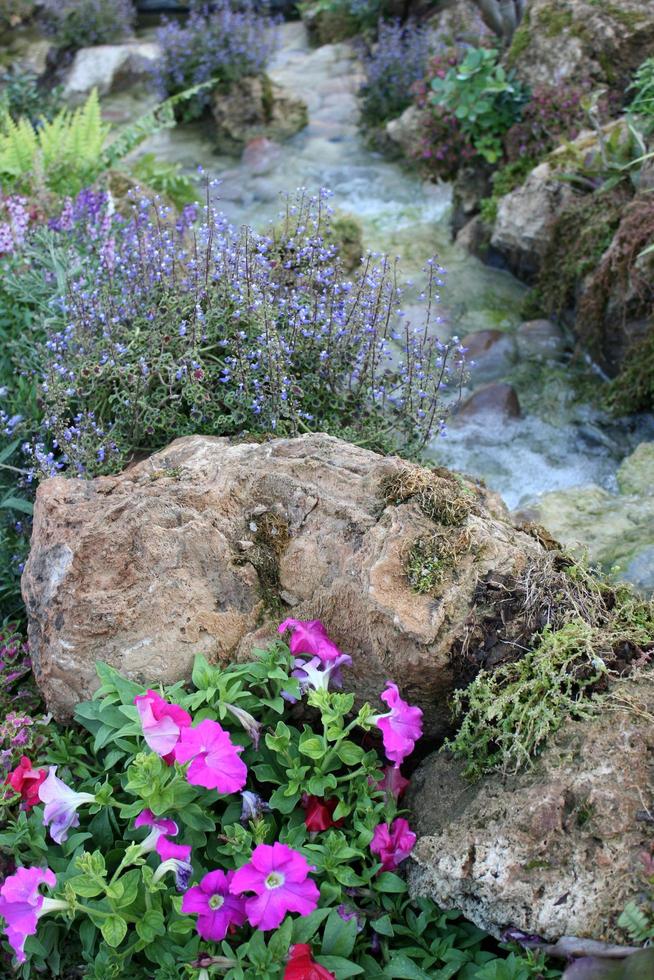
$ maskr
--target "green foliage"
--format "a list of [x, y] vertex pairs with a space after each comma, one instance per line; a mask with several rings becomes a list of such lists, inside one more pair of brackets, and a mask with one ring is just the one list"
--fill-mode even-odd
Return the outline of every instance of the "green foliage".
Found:
[[596, 147], [578, 146], [573, 143], [566, 143], [565, 164], [566, 170], [556, 175], [560, 179], [583, 191], [610, 191], [622, 183], [628, 181], [637, 189], [639, 172], [647, 155], [647, 147], [641, 130], [629, 118], [625, 123], [619, 122], [607, 129], [597, 125], [595, 129], [597, 140]]
[[460, 124], [463, 135], [470, 140], [476, 151], [491, 164], [501, 159], [503, 154], [502, 137], [519, 118], [521, 109], [528, 99], [528, 90], [498, 63], [498, 51], [493, 49], [471, 48], [460, 64], [450, 69], [443, 78], [436, 76], [431, 83], [433, 104], [453, 114]]
[[420, 594], [439, 594], [444, 581], [451, 575], [457, 564], [470, 547], [470, 538], [465, 530], [452, 533], [440, 531], [425, 537], [418, 538], [409, 549], [405, 564], [406, 575], [413, 589]]
[[0, 119], [7, 114], [16, 120], [23, 116], [34, 122], [43, 119], [51, 120], [62, 107], [62, 86], [51, 86], [45, 87], [39, 84], [38, 76], [32, 71], [24, 68], [19, 64], [14, 64], [6, 71], [0, 73]]
[[654, 326], [641, 341], [633, 345], [627, 353], [619, 374], [610, 384], [608, 394], [608, 403], [614, 414], [621, 415], [651, 410], [654, 403]]
[[481, 671], [467, 688], [454, 694], [454, 714], [462, 719], [458, 734], [446, 745], [466, 764], [465, 775], [475, 779], [494, 769], [512, 773], [528, 763], [566, 719], [588, 717], [594, 709], [594, 692], [598, 683], [607, 673], [607, 668], [597, 653], [597, 631], [582, 619], [576, 619], [556, 631], [546, 628], [535, 642], [535, 646], [516, 662], [503, 665], [493, 672]]
[[[22, 117], [16, 121], [6, 114], [0, 121], [0, 180], [6, 189], [34, 194], [40, 190], [71, 196], [92, 183], [103, 173], [115, 165], [147, 138], [162, 130], [176, 125], [174, 107], [195, 95], [198, 91], [213, 84], [208, 82], [167, 99], [125, 128], [115, 139], [108, 141], [111, 128], [102, 118], [97, 91], [93, 90], [84, 104], [75, 110], [63, 109], [50, 121], [42, 121], [37, 127], [29, 118]], [[158, 170], [160, 179], [174, 185], [178, 191], [184, 190], [182, 179], [164, 166]]]
[[131, 174], [139, 181], [173, 203], [178, 209], [198, 201], [198, 188], [196, 183], [189, 177], [181, 172], [181, 165], [159, 160], [154, 153], [145, 153], [130, 168]]
[[633, 93], [632, 99], [628, 107], [629, 112], [634, 115], [654, 117], [654, 57], [650, 57], [643, 62], [638, 69], [628, 90]]
[[[368, 704], [353, 716], [353, 695], [313, 689], [307, 699], [316, 723], [314, 730], [290, 713], [282, 691], [299, 691], [288, 646], [276, 641], [253, 662], [220, 668], [197, 656], [188, 690], [181, 682], [163, 689], [161, 695], [201, 720], [217, 720], [240, 747], [254, 788], [270, 802], [267, 810], [243, 813], [239, 794], [223, 795], [189, 782], [180, 764], [169, 765], [146, 748], [134, 699], [144, 688], [99, 663], [100, 687], [91, 701], [80, 704], [75, 715], [82, 729], [59, 732], [42, 748], [35, 765], [55, 765], [68, 785], [95, 798], [78, 809], [80, 824], [60, 846], [45, 837], [40, 806], [23, 812], [10, 800], [11, 818], [0, 838], [0, 847], [23, 865], [49, 866], [57, 876], [56, 898], [66, 902], [68, 910], [46, 915], [26, 943], [27, 962], [16, 974], [26, 980], [35, 973], [66, 977], [70, 964], [83, 964], [85, 980], [207, 980], [202, 968], [217, 965], [227, 980], [281, 980], [291, 944], [309, 943], [317, 960], [340, 980], [356, 975], [372, 980], [447, 978], [521, 980], [558, 976], [537, 953], [502, 955], [482, 931], [426, 899], [410, 902], [402, 873], [382, 871], [370, 847], [375, 827], [398, 814], [395, 797], [376, 788], [382, 773], [378, 753], [362, 745], [360, 736], [374, 725]], [[321, 891], [317, 909], [307, 916], [286, 916], [279, 928], [267, 934], [246, 925], [231, 931], [221, 943], [202, 942], [195, 931], [195, 919], [181, 912], [181, 901], [164, 861], [135, 842], [134, 818], [145, 809], [178, 823], [177, 844], [191, 845], [194, 881], [214, 869], [233, 869], [245, 863], [256, 845], [279, 840], [306, 857]], [[319, 832], [307, 830], [301, 805], [302, 791], [339, 800], [332, 819], [344, 822]], [[257, 748], [233, 710], [250, 714], [264, 732]]]
[[9, 28], [16, 27], [28, 20], [33, 16], [37, 5], [35, 0], [0, 0], [0, 28]]

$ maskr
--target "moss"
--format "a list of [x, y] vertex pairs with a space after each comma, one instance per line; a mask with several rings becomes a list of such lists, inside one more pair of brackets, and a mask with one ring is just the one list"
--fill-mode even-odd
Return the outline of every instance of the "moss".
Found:
[[539, 288], [537, 287], [531, 287], [526, 293], [522, 301], [520, 308], [520, 315], [523, 320], [528, 321], [548, 317], [545, 301]]
[[400, 504], [415, 499], [422, 511], [429, 519], [441, 525], [453, 527], [462, 525], [474, 509], [476, 498], [475, 492], [465, 484], [463, 480], [446, 470], [439, 468], [428, 470], [422, 467], [412, 467], [406, 466], [384, 479], [381, 489], [383, 498], [387, 504]]
[[337, 214], [333, 217], [325, 239], [336, 246], [345, 270], [351, 272], [359, 267], [363, 253], [363, 230], [359, 220], [350, 214]]
[[620, 373], [610, 384], [608, 395], [608, 403], [611, 410], [617, 415], [622, 415], [651, 410], [654, 406], [654, 319], [646, 337], [631, 347], [626, 356]]
[[481, 216], [484, 222], [490, 225], [494, 224], [497, 216], [497, 211], [500, 199], [523, 184], [526, 178], [536, 165], [537, 161], [528, 156], [524, 156], [518, 160], [507, 164], [496, 171], [491, 178], [493, 191], [492, 196], [482, 199], [480, 207]]
[[546, 36], [553, 38], [558, 36], [573, 26], [574, 18], [571, 10], [567, 9], [561, 9], [553, 6], [540, 10], [538, 17], [538, 25], [544, 29]]
[[443, 583], [452, 573], [461, 557], [470, 550], [470, 536], [464, 528], [453, 534], [442, 531], [416, 539], [409, 548], [405, 563], [407, 577], [414, 591], [420, 594], [437, 595]]
[[506, 57], [507, 63], [510, 67], [514, 67], [522, 55], [529, 47], [531, 43], [531, 31], [528, 24], [524, 22], [518, 27], [513, 36], [512, 42]]
[[654, 647], [654, 602], [641, 599], [628, 585], [612, 586], [563, 553], [553, 551], [530, 562], [518, 577], [493, 575], [477, 589], [474, 608], [463, 639], [453, 647], [454, 669], [460, 677], [466, 657], [475, 672], [471, 682], [454, 694], [454, 713], [461, 726], [447, 747], [465, 762], [466, 775], [473, 779], [495, 769], [510, 773], [528, 764], [567, 719], [587, 717], [609, 691], [610, 677], [621, 675], [646, 662]]
[[645, 15], [637, 11], [624, 9], [615, 3], [606, 2], [606, 0], [587, 0], [591, 5], [600, 8], [604, 14], [606, 14], [622, 25], [630, 29], [634, 29], [643, 23]]
[[575, 197], [559, 214], [553, 227], [536, 286], [538, 296], [548, 314], [558, 315], [566, 309], [574, 307], [578, 287], [584, 277], [593, 271], [608, 248], [619, 225], [627, 197], [626, 192], [617, 189], [613, 194], [597, 194]]
[[274, 94], [272, 82], [268, 75], [264, 73], [261, 77], [262, 89], [262, 105], [264, 116], [266, 123], [270, 123], [273, 117], [274, 101]]

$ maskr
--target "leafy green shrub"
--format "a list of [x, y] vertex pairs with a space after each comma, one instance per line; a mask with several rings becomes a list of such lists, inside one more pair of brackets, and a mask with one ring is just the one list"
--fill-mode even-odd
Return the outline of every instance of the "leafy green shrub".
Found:
[[21, 117], [25, 117], [34, 123], [41, 119], [51, 120], [62, 107], [62, 90], [60, 86], [40, 86], [38, 77], [33, 71], [24, 68], [19, 64], [14, 64], [8, 70], [0, 72], [0, 118], [7, 114], [15, 120]]
[[628, 90], [634, 94], [628, 108], [629, 112], [634, 115], [654, 117], [654, 57], [650, 57], [643, 62], [638, 69]]
[[431, 82], [433, 104], [454, 115], [460, 125], [463, 135], [470, 140], [476, 151], [490, 163], [496, 163], [503, 155], [502, 137], [518, 119], [522, 108], [529, 98], [528, 90], [498, 63], [498, 50], [472, 47], [458, 65], [449, 69], [444, 77], [435, 76]]
[[173, 203], [176, 207], [181, 208], [197, 201], [199, 196], [197, 184], [181, 172], [181, 165], [159, 160], [154, 153], [145, 153], [129, 168], [132, 176], [149, 188]]
[[[20, 977], [69, 975], [69, 968], [82, 966], [86, 980], [202, 980], [221, 975], [227, 980], [281, 980], [282, 975], [379, 980], [397, 975], [424, 980], [439, 974], [470, 980], [499, 976], [534, 979], [546, 970], [542, 954], [509, 955], [507, 973], [488, 972], [498, 955], [482, 932], [424, 899], [411, 903], [400, 867], [416, 840], [399, 806], [406, 782], [399, 769], [384, 764], [383, 753], [399, 764], [411, 752], [421, 730], [420, 711], [404, 702], [390, 681], [383, 695], [390, 712], [365, 704], [354, 714], [354, 695], [335, 692], [337, 670], [353, 663], [332, 644], [320, 624], [290, 621], [281, 626], [307, 629], [321, 643], [297, 644], [273, 644], [253, 662], [220, 668], [197, 656], [190, 685], [179, 684], [149, 692], [106, 666], [97, 666], [101, 685], [93, 700], [77, 706], [79, 730], [55, 732], [12, 777], [10, 796], [3, 802], [10, 818], [0, 842], [20, 866], [8, 881], [33, 883], [29, 901], [40, 915], [21, 919], [8, 891], [2, 906]], [[39, 882], [56, 896], [36, 897]]]
[[136, 15], [136, 10], [132, 0], [42, 0], [41, 20], [46, 30], [60, 48], [73, 51], [84, 47], [111, 43], [122, 39], [131, 34]]

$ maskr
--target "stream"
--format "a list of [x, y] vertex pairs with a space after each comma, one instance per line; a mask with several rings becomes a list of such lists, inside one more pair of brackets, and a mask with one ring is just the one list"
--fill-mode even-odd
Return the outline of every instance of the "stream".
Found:
[[[650, 418], [615, 420], [597, 406], [603, 381], [579, 356], [573, 357], [570, 337], [552, 358], [517, 334], [525, 288], [507, 272], [487, 266], [451, 242], [448, 216], [451, 203], [451, 186], [427, 182], [368, 147], [357, 128], [357, 90], [363, 79], [353, 49], [345, 43], [311, 49], [301, 22], [282, 25], [279, 46], [268, 71], [271, 78], [308, 103], [309, 126], [281, 146], [262, 141], [241, 160], [216, 154], [208, 127], [199, 122], [163, 132], [139, 147], [139, 153], [152, 152], [194, 174], [200, 164], [211, 178], [219, 178], [219, 206], [235, 225], [249, 224], [261, 231], [279, 217], [280, 195], [304, 186], [312, 193], [325, 186], [333, 192], [332, 206], [357, 218], [363, 227], [365, 247], [400, 257], [404, 277], [418, 280], [425, 261], [435, 255], [447, 271], [442, 294], [443, 335], [462, 337], [484, 329], [506, 333], [500, 355], [474, 369], [463, 397], [490, 381], [508, 381], [515, 387], [521, 406], [521, 416], [509, 419], [493, 412], [452, 419], [447, 435], [432, 442], [428, 454], [442, 464], [481, 479], [500, 493], [509, 507], [532, 519], [542, 519], [564, 543], [589, 547], [591, 559], [654, 592], [654, 500], [647, 492], [619, 496], [616, 475], [621, 461], [643, 441], [654, 438], [654, 421]], [[131, 118], [145, 108], [144, 100], [131, 94], [111, 97], [106, 107], [111, 119]]]

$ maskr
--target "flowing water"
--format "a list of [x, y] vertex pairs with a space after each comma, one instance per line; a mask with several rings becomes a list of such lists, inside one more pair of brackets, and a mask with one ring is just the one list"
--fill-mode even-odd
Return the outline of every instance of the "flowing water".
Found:
[[[281, 28], [281, 42], [268, 74], [308, 104], [309, 126], [282, 146], [259, 145], [241, 160], [215, 154], [209, 127], [197, 123], [159, 134], [139, 150], [179, 163], [190, 173], [201, 165], [209, 176], [220, 178], [220, 207], [236, 225], [249, 224], [262, 231], [279, 216], [281, 194], [303, 186], [313, 192], [323, 186], [332, 190], [334, 207], [357, 217], [363, 228], [366, 247], [401, 257], [404, 275], [417, 278], [426, 260], [436, 254], [448, 273], [442, 293], [443, 334], [463, 336], [479, 330], [501, 330], [513, 337], [521, 319], [519, 311], [525, 288], [508, 273], [487, 266], [451, 243], [448, 220], [452, 188], [427, 182], [371, 150], [357, 130], [357, 91], [362, 79], [352, 47], [342, 44], [310, 49], [302, 24], [290, 23]], [[616, 491], [616, 470], [621, 460], [654, 431], [651, 421], [615, 422], [593, 405], [593, 390], [603, 384], [586, 365], [547, 363], [523, 346], [510, 351], [492, 375], [472, 371], [470, 390], [490, 380], [510, 380], [517, 390], [522, 409], [521, 417], [509, 420], [494, 414], [453, 422], [446, 436], [432, 443], [429, 454], [448, 466], [479, 478], [501, 493], [510, 508], [524, 507], [548, 492], [593, 484], [610, 491]], [[654, 544], [654, 515], [648, 511], [643, 519], [642, 544]], [[135, 107], [116, 99], [113, 113], [132, 113]], [[576, 393], [580, 379], [585, 387], [583, 400]], [[612, 497], [605, 510], [610, 516]]]

